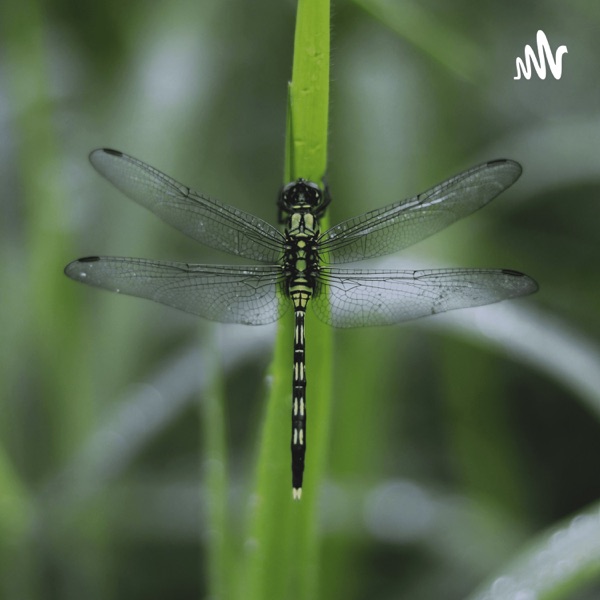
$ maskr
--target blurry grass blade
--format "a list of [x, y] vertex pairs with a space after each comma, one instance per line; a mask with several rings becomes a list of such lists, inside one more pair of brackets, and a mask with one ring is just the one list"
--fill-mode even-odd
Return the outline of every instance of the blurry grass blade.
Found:
[[[145, 384], [131, 388], [106, 416], [63, 470], [52, 479], [48, 488], [53, 493], [60, 489], [60, 506], [62, 511], [75, 511], [81, 509], [109, 482], [120, 476], [149, 444], [176, 419], [195, 397], [208, 391], [213, 374], [209, 369], [214, 366], [202, 351], [193, 346], [165, 362]], [[240, 335], [240, 328], [232, 332], [224, 367], [225, 373], [256, 352], [267, 352], [269, 345], [269, 327], [247, 330], [247, 335]], [[70, 472], [73, 476], [66, 478], [64, 474]], [[140, 415], [146, 415], [145, 419], [141, 422]], [[61, 480], [60, 486], [55, 484]]]
[[415, 2], [406, 1], [398, 2], [391, 0], [354, 0], [357, 4], [374, 17], [459, 77], [469, 81], [474, 81], [481, 69], [481, 56], [475, 44], [459, 33], [452, 30], [447, 24], [437, 20], [427, 8]]
[[600, 504], [596, 504], [590, 509], [579, 514], [560, 525], [542, 534], [519, 556], [479, 591], [470, 597], [469, 600], [513, 600], [517, 598], [530, 599], [554, 599], [571, 598], [574, 591], [581, 588], [590, 581], [600, 576]]
[[514, 356], [519, 357], [522, 362], [530, 364], [577, 394], [600, 421], [600, 347], [581, 331], [577, 331], [557, 318], [532, 308], [510, 304], [490, 306], [470, 310], [468, 315], [455, 314], [451, 318], [419, 323], [420, 326], [439, 326], [458, 330], [470, 336], [482, 339], [486, 343], [504, 348]]
[[2, 492], [0, 507], [0, 555], [7, 551], [20, 539], [24, 536], [30, 524], [31, 514], [31, 509], [29, 496], [14, 467], [4, 449], [0, 449], [0, 488]]
[[226, 434], [223, 389], [223, 383], [219, 375], [221, 370], [212, 363], [220, 362], [220, 357], [212, 354], [206, 359], [209, 364], [208, 369], [214, 376], [207, 392], [200, 397], [202, 431], [205, 442], [201, 457], [204, 480], [200, 485], [206, 489], [207, 534], [207, 570], [208, 588], [214, 598], [231, 598], [230, 587], [233, 562], [227, 512], [228, 502]]

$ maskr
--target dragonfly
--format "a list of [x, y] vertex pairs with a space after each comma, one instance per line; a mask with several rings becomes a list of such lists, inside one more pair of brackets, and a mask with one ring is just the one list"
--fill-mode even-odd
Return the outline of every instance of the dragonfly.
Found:
[[337, 266], [391, 254], [415, 244], [484, 206], [516, 181], [522, 172], [519, 163], [506, 159], [491, 160], [465, 171], [413, 197], [396, 202], [342, 222], [321, 233], [319, 222], [331, 200], [328, 187], [300, 178], [281, 188], [277, 204], [283, 231], [260, 218], [195, 191], [141, 161], [114, 149], [97, 149], [89, 155], [94, 168], [124, 194], [191, 238], [215, 249], [262, 264], [244, 266], [199, 264], [107, 256], [92, 256], [73, 261], [65, 267], [65, 274], [76, 281], [137, 297], [149, 299], [216, 322], [261, 325], [274, 322], [292, 309], [295, 317], [293, 342], [291, 458], [293, 499], [301, 498], [307, 439], [305, 317], [309, 307], [320, 320], [335, 327], [383, 326], [456, 309], [479, 306], [531, 294], [538, 289], [537, 283], [527, 275], [511, 269], [450, 268], [418, 270], [396, 270], [341, 268]]

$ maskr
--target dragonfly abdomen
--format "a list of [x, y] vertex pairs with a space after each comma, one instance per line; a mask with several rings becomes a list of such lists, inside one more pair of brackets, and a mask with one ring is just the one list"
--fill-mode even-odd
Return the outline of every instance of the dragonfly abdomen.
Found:
[[292, 438], [291, 442], [292, 462], [292, 483], [294, 499], [300, 499], [301, 495], [306, 447], [306, 376], [305, 353], [305, 311], [301, 309], [295, 311], [294, 348], [292, 410]]
[[318, 268], [311, 256], [307, 262], [305, 250], [301, 248], [295, 252], [292, 270], [294, 274], [291, 276], [288, 289], [290, 297], [294, 305], [295, 314], [292, 398], [292, 439], [291, 443], [292, 459], [292, 475], [293, 499], [300, 499], [301, 495], [306, 449], [306, 388], [307, 384], [306, 375], [305, 346], [305, 321], [306, 307], [314, 291], [316, 273]]
[[294, 306], [295, 314], [293, 374], [292, 395], [292, 437], [291, 442], [293, 499], [301, 499], [306, 449], [306, 396], [305, 321], [306, 307], [314, 291], [319, 270], [319, 258], [317, 244], [319, 232], [317, 220], [309, 211], [309, 207], [298, 203], [290, 214], [286, 231], [286, 251], [284, 257], [284, 269], [288, 276], [288, 294]]

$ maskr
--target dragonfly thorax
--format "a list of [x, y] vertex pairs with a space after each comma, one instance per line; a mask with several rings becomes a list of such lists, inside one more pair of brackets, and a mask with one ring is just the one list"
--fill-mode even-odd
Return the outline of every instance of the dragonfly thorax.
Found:
[[299, 275], [318, 271], [319, 260], [317, 240], [320, 234], [317, 218], [311, 212], [299, 211], [290, 214], [285, 228], [284, 261], [285, 270], [289, 273]]
[[287, 293], [292, 299], [297, 310], [306, 308], [306, 303], [314, 291], [319, 271], [319, 265], [318, 240], [320, 233], [317, 217], [309, 210], [303, 209], [289, 214], [285, 230], [285, 239], [283, 259], [283, 268], [288, 277], [287, 284]]

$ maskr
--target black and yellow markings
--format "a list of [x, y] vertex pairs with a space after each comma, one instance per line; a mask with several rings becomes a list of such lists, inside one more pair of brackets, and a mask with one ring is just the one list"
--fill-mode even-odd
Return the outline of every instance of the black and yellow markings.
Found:
[[294, 499], [301, 499], [302, 483], [306, 449], [306, 411], [305, 407], [306, 387], [305, 344], [304, 326], [305, 320], [305, 314], [303, 310], [296, 310], [296, 318], [294, 338], [294, 352], [292, 398], [292, 441], [291, 445], [292, 457], [292, 491]]
[[288, 286], [288, 294], [293, 303], [295, 312], [294, 349], [292, 398], [292, 475], [293, 499], [301, 499], [302, 485], [306, 450], [306, 390], [305, 333], [305, 311], [314, 291], [315, 279], [319, 266], [318, 253], [316, 249], [317, 239], [319, 235], [318, 216], [322, 201], [321, 191], [314, 185], [299, 180], [287, 188], [289, 195], [282, 200], [288, 215], [285, 233], [287, 250], [284, 256], [284, 268], [289, 275]]
[[159, 302], [216, 322], [262, 325], [276, 321], [293, 305], [295, 317], [291, 431], [293, 496], [300, 499], [307, 441], [306, 420], [305, 312], [312, 302], [316, 318], [337, 328], [389, 325], [444, 311], [488, 304], [533, 293], [538, 289], [535, 281], [523, 274], [509, 269], [476, 269], [380, 270], [339, 268], [335, 265], [365, 260], [397, 252], [439, 231], [485, 205], [516, 181], [522, 172], [519, 164], [505, 159], [486, 162], [446, 180], [423, 193], [353, 217], [320, 234], [319, 222], [331, 200], [330, 194], [311, 181], [299, 178], [282, 187], [277, 203], [279, 223], [285, 227], [283, 232], [257, 217], [196, 192], [141, 161], [110, 148], [92, 151], [90, 161], [99, 173], [137, 203], [198, 242], [262, 264], [258, 265], [207, 265], [98, 255], [73, 261], [65, 267], [65, 275], [81, 283]]

